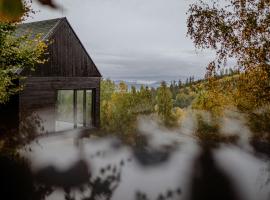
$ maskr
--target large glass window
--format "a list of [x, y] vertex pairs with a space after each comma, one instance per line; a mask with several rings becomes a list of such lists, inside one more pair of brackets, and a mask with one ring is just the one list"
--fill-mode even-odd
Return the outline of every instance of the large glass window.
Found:
[[58, 90], [57, 95], [56, 114], [56, 131], [59, 131], [71, 129], [74, 127], [74, 120], [73, 105], [73, 101], [74, 91], [72, 90]]
[[84, 90], [77, 90], [77, 127], [83, 127], [84, 123]]
[[61, 131], [68, 130], [79, 127], [88, 127], [92, 125], [93, 106], [92, 103], [92, 90], [58, 90], [57, 93], [56, 116], [56, 131]]

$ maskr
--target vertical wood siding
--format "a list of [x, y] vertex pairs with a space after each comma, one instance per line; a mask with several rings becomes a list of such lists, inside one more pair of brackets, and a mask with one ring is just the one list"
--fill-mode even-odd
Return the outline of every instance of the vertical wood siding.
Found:
[[33, 76], [39, 76], [44, 77], [49, 76], [72, 77], [101, 77], [101, 76], [94, 63], [88, 54], [78, 38], [66, 19], [64, 19], [59, 22], [59, 24], [55, 30], [55, 33], [51, 35], [50, 43], [48, 51], [48, 55], [45, 57], [49, 60], [45, 64], [37, 66], [35, 72], [29, 73]]

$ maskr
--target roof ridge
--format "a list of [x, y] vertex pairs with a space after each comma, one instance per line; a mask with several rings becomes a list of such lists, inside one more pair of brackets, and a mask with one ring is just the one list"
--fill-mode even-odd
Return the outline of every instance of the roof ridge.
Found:
[[59, 19], [56, 23], [49, 31], [47, 34], [45, 34], [43, 38], [45, 39], [46, 38], [53, 33], [55, 29], [63, 19], [66, 19], [64, 18], [59, 18]]
[[22, 25], [26, 25], [34, 23], [38, 23], [42, 22], [53, 21], [66, 19], [66, 17], [60, 17], [58, 18], [54, 18], [42, 20], [35, 21], [18, 24], [20, 25], [18, 26]]

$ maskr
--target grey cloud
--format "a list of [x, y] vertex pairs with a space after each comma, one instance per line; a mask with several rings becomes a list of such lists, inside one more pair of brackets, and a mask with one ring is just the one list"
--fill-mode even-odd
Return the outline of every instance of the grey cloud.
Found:
[[[127, 76], [162, 76], [160, 75], [169, 76], [187, 76], [194, 75], [198, 76], [198, 71], [200, 71], [200, 76], [204, 75], [204, 69], [208, 62], [209, 62], [210, 58], [206, 57], [202, 54], [202, 55], [193, 54], [189, 51], [190, 52], [181, 52], [169, 54], [169, 53], [154, 54], [150, 54], [136, 53], [134, 52], [129, 55], [124, 55], [120, 56], [108, 54], [93, 54], [95, 58], [95, 62], [98, 63], [100, 69], [103, 74], [108, 77], [113, 77], [118, 76], [122, 77]], [[201, 57], [200, 61], [195, 60], [194, 57]]]

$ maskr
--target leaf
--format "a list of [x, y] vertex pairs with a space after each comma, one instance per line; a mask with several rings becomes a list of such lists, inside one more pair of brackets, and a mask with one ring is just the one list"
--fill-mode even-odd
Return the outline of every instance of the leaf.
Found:
[[59, 7], [53, 2], [55, 1], [51, 0], [38, 0], [41, 4], [45, 5], [50, 6], [50, 7], [55, 9]]
[[24, 11], [24, 6], [21, 0], [0, 0], [0, 20], [1, 22], [10, 21], [15, 21], [20, 19], [23, 15], [25, 10]]

